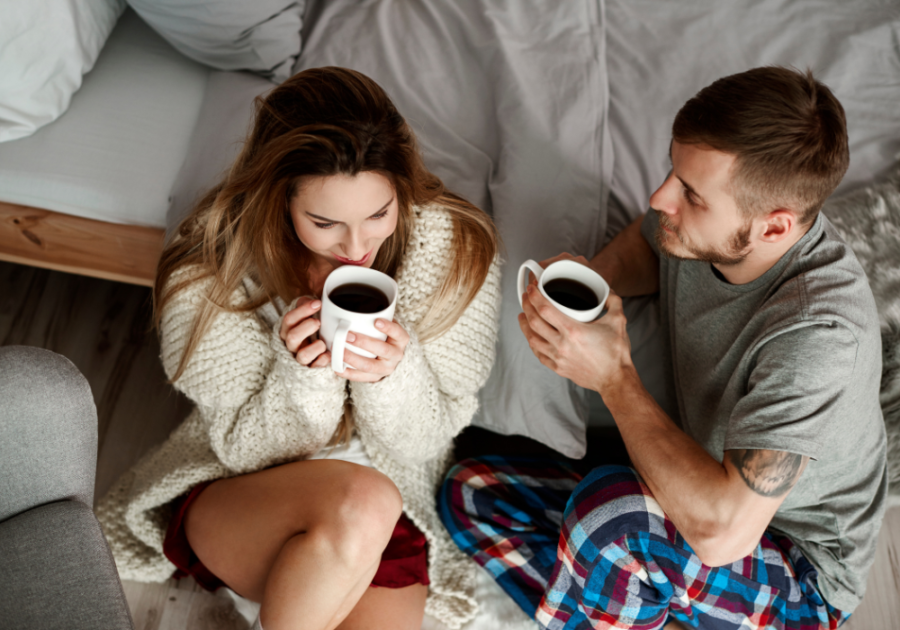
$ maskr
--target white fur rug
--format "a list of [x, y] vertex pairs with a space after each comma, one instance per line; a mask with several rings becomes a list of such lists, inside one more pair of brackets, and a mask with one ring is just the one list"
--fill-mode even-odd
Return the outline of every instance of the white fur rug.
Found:
[[877, 305], [881, 326], [883, 353], [883, 366], [880, 401], [883, 410], [888, 441], [888, 468], [890, 487], [890, 505], [900, 505], [900, 168], [895, 168], [893, 176], [888, 180], [828, 201], [823, 210], [857, 255], [868, 277]]

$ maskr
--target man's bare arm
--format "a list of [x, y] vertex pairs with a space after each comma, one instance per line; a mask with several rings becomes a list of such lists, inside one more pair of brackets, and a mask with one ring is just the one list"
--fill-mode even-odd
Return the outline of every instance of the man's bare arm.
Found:
[[533, 286], [529, 286], [523, 299], [523, 312], [519, 317], [519, 324], [532, 350], [544, 365], [580, 386], [599, 392], [619, 428], [633, 464], [665, 512], [701, 560], [709, 566], [722, 566], [748, 555], [755, 548], [769, 523], [802, 472], [809, 457], [771, 450], [726, 450], [723, 461], [717, 461], [697, 442], [680, 429], [656, 402], [643, 385], [631, 360], [631, 349], [621, 297], [614, 294], [609, 295], [606, 315], [591, 323], [580, 323], [562, 314]]
[[641, 216], [624, 229], [605, 247], [591, 259], [591, 265], [610, 285], [614, 292], [621, 296], [635, 296], [651, 294], [659, 290], [659, 259], [642, 235], [640, 229], [643, 217]]
[[731, 462], [749, 488], [759, 495], [766, 497], [780, 497], [786, 494], [797, 481], [809, 458], [793, 453], [771, 450], [740, 449], [727, 452]]
[[633, 463], [663, 509], [705, 565], [720, 566], [736, 561], [752, 552], [778, 509], [800, 477], [809, 458], [792, 453], [770, 450], [726, 450], [722, 463], [717, 462], [695, 441], [682, 431], [655, 403], [633, 373], [617, 386], [604, 391], [604, 399], [617, 423]]

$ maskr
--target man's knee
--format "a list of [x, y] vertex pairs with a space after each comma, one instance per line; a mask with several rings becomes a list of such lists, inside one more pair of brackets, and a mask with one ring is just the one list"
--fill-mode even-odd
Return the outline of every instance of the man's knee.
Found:
[[573, 540], [590, 539], [592, 544], [599, 549], [618, 540], [624, 536], [648, 530], [651, 514], [656, 512], [656, 502], [636, 471], [628, 467], [610, 465], [595, 468], [578, 484], [567, 503], [563, 518], [563, 536]]
[[463, 511], [466, 501], [464, 496], [484, 486], [484, 481], [481, 475], [490, 471], [491, 465], [487, 458], [480, 458], [474, 457], [462, 460], [453, 466], [448, 472], [443, 482], [438, 495], [438, 504], [440, 518], [444, 523], [449, 525], [455, 519], [458, 512]]

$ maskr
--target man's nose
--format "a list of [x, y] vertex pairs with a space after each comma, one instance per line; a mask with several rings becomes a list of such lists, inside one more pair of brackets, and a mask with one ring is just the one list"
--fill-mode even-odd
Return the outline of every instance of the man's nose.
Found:
[[649, 200], [649, 204], [651, 208], [672, 215], [677, 212], [678, 204], [678, 180], [671, 172], [663, 183], [651, 196]]

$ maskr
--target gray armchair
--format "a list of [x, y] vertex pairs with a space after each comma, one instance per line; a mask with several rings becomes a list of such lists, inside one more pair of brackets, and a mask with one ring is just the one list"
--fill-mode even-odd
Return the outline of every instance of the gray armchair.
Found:
[[97, 451], [97, 413], [88, 383], [75, 366], [64, 357], [40, 348], [13, 346], [0, 348], [0, 627], [9, 630], [77, 630], [134, 629], [112, 556], [92, 509]]

